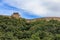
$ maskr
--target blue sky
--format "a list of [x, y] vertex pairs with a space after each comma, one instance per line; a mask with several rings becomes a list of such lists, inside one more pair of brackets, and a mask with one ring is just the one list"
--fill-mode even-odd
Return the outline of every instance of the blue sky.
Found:
[[60, 17], [60, 0], [0, 0], [0, 15], [10, 15], [14, 13], [12, 12], [19, 12], [21, 16], [22, 17], [28, 19], [36, 18], [45, 17]]

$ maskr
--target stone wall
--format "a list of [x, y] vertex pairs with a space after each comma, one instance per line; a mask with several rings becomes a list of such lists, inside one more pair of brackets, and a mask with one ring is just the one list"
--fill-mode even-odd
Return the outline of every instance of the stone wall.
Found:
[[15, 18], [20, 18], [20, 17], [19, 13], [13, 13], [11, 16]]

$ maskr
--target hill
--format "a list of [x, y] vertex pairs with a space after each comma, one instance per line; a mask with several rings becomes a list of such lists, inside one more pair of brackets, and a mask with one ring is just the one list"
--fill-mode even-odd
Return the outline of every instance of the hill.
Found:
[[32, 22], [43, 20], [50, 21], [51, 20], [55, 20], [60, 21], [60, 17], [41, 17], [43, 18], [39, 18], [27, 20], [28, 23], [29, 21]]
[[[60, 21], [59, 22], [60, 19], [60, 18], [58, 18], [59, 20], [54, 20], [54, 17], [53, 19], [49, 18], [40, 18], [42, 19], [38, 18], [38, 19], [27, 20], [23, 18], [19, 18], [17, 19], [13, 17], [1, 16], [0, 17], [0, 40], [60, 40]], [[45, 20], [48, 19], [49, 21]], [[51, 20], [49, 20], [49, 19], [50, 19]], [[34, 20], [35, 20], [35, 21], [34, 22]]]

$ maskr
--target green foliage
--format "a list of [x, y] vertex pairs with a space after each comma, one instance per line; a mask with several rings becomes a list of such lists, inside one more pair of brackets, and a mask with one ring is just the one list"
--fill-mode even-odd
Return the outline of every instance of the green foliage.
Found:
[[12, 18], [0, 16], [0, 40], [60, 40], [60, 21], [55, 20], [45, 21], [47, 20], [42, 20], [34, 21], [33, 23], [33, 20], [29, 23], [26, 22], [26, 19], [21, 18], [19, 19]]

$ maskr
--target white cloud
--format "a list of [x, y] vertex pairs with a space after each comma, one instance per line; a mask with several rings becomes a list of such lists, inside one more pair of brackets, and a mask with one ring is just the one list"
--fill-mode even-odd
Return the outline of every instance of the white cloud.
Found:
[[59, 16], [60, 14], [60, 5], [59, 7], [60, 3], [60, 0], [6, 0], [3, 2], [7, 3], [12, 6], [19, 8], [21, 8], [27, 11], [32, 12], [33, 12], [34, 15], [43, 16]]

